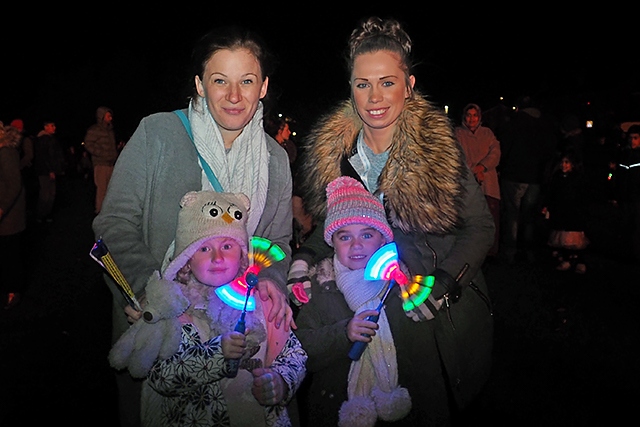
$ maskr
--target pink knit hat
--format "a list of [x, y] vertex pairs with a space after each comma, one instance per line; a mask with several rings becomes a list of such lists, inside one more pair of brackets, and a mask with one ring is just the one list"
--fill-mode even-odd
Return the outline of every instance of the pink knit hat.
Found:
[[326, 191], [327, 197], [327, 215], [325, 221], [324, 239], [328, 245], [333, 246], [332, 235], [342, 227], [354, 224], [363, 224], [375, 228], [385, 237], [387, 243], [393, 241], [393, 233], [386, 218], [386, 214], [382, 202], [367, 190], [358, 180], [345, 176], [341, 176], [328, 184]]

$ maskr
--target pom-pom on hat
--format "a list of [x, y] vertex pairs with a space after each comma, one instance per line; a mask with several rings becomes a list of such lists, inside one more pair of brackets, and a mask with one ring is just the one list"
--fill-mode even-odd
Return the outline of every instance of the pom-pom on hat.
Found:
[[244, 258], [248, 257], [248, 235], [246, 227], [250, 204], [250, 200], [244, 193], [220, 193], [212, 191], [193, 191], [185, 194], [181, 200], [177, 226], [174, 253], [171, 261], [164, 271], [163, 278], [167, 280], [174, 280], [178, 272], [189, 260], [204, 241], [214, 237], [228, 237], [234, 239], [241, 247]]
[[393, 241], [393, 233], [388, 223], [382, 202], [362, 186], [362, 182], [350, 177], [342, 176], [329, 183], [326, 190], [327, 198], [327, 215], [325, 221], [324, 239], [328, 245], [333, 246], [332, 235], [342, 227], [354, 224], [364, 224], [378, 230], [385, 238], [387, 243]]

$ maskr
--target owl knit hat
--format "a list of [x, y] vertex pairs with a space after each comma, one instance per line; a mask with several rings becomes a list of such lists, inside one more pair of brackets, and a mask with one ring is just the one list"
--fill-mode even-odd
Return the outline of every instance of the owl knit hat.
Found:
[[372, 194], [356, 179], [346, 176], [342, 176], [329, 183], [326, 190], [327, 198], [327, 212], [325, 223], [324, 239], [326, 243], [333, 247], [332, 236], [337, 230], [345, 226], [356, 224], [363, 224], [376, 229], [385, 237], [386, 243], [393, 241], [393, 233], [386, 218], [386, 214], [382, 202]]
[[193, 191], [185, 194], [181, 200], [175, 239], [175, 250], [171, 261], [164, 271], [163, 277], [168, 280], [175, 280], [177, 273], [189, 260], [204, 241], [214, 237], [228, 237], [234, 239], [242, 249], [243, 256], [246, 260], [248, 253], [248, 233], [246, 228], [250, 201], [244, 193], [220, 193], [212, 191]]

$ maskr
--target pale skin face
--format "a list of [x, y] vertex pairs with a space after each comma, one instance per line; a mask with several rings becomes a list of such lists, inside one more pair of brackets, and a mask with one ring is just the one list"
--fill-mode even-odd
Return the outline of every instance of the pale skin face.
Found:
[[377, 154], [386, 151], [390, 145], [397, 120], [403, 109], [405, 102], [410, 96], [416, 79], [413, 75], [409, 76], [409, 85], [406, 84], [405, 73], [401, 66], [399, 56], [393, 52], [385, 51], [379, 51], [372, 53], [362, 54], [355, 58], [351, 78], [352, 97], [358, 113], [364, 123], [364, 139], [368, 146]]
[[561, 169], [563, 173], [568, 173], [572, 171], [573, 169], [573, 165], [569, 159], [565, 157], [563, 157], [561, 163]]
[[236, 278], [241, 267], [242, 249], [240, 245], [233, 239], [226, 237], [214, 237], [204, 242], [196, 251], [187, 263], [196, 279], [202, 283], [209, 286], [216, 287], [222, 286], [229, 283]]
[[280, 128], [277, 133], [275, 137], [276, 141], [280, 142], [281, 143], [289, 139], [291, 135], [291, 131], [288, 123], [284, 123]]
[[263, 80], [260, 65], [255, 56], [245, 49], [238, 49], [234, 50], [222, 49], [212, 55], [206, 65], [202, 82], [197, 75], [195, 81], [198, 94], [206, 99], [208, 109], [220, 129], [226, 148], [230, 148], [233, 142], [253, 117], [258, 107], [260, 100], [267, 95], [268, 77]]
[[44, 131], [48, 134], [54, 134], [56, 131], [56, 127], [55, 123], [49, 123], [45, 125], [44, 126]]
[[360, 224], [353, 224], [342, 227], [333, 234], [332, 239], [336, 255], [341, 264], [353, 270], [365, 268], [373, 253], [386, 243], [384, 236], [376, 229], [366, 225]]
[[629, 142], [630, 140], [631, 148], [633, 148], [634, 149], [640, 147], [640, 134], [636, 133], [630, 133], [628, 136]]
[[480, 123], [480, 116], [478, 112], [475, 108], [470, 108], [466, 113], [464, 118], [465, 122], [465, 124], [470, 130], [475, 131], [479, 125]]

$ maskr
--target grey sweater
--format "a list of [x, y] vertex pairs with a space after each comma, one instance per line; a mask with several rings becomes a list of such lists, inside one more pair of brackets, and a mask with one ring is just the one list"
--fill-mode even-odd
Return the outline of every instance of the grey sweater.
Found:
[[[139, 298], [142, 294], [148, 278], [154, 270], [160, 270], [164, 256], [175, 235], [180, 200], [186, 192], [201, 190], [201, 170], [195, 148], [178, 116], [172, 112], [153, 114], [143, 119], [118, 158], [100, 214], [94, 219], [93, 228], [97, 240], [100, 236], [108, 247], [111, 256]], [[266, 204], [255, 234], [268, 239], [282, 248], [287, 255], [285, 259], [260, 272], [260, 276], [272, 278], [286, 292], [286, 276], [291, 259], [292, 215], [291, 204], [292, 182], [287, 153], [270, 137], [266, 137], [269, 154], [269, 183]], [[114, 296], [113, 313], [113, 342], [129, 327], [124, 310], [127, 303], [113, 281], [107, 278], [107, 282]]]

